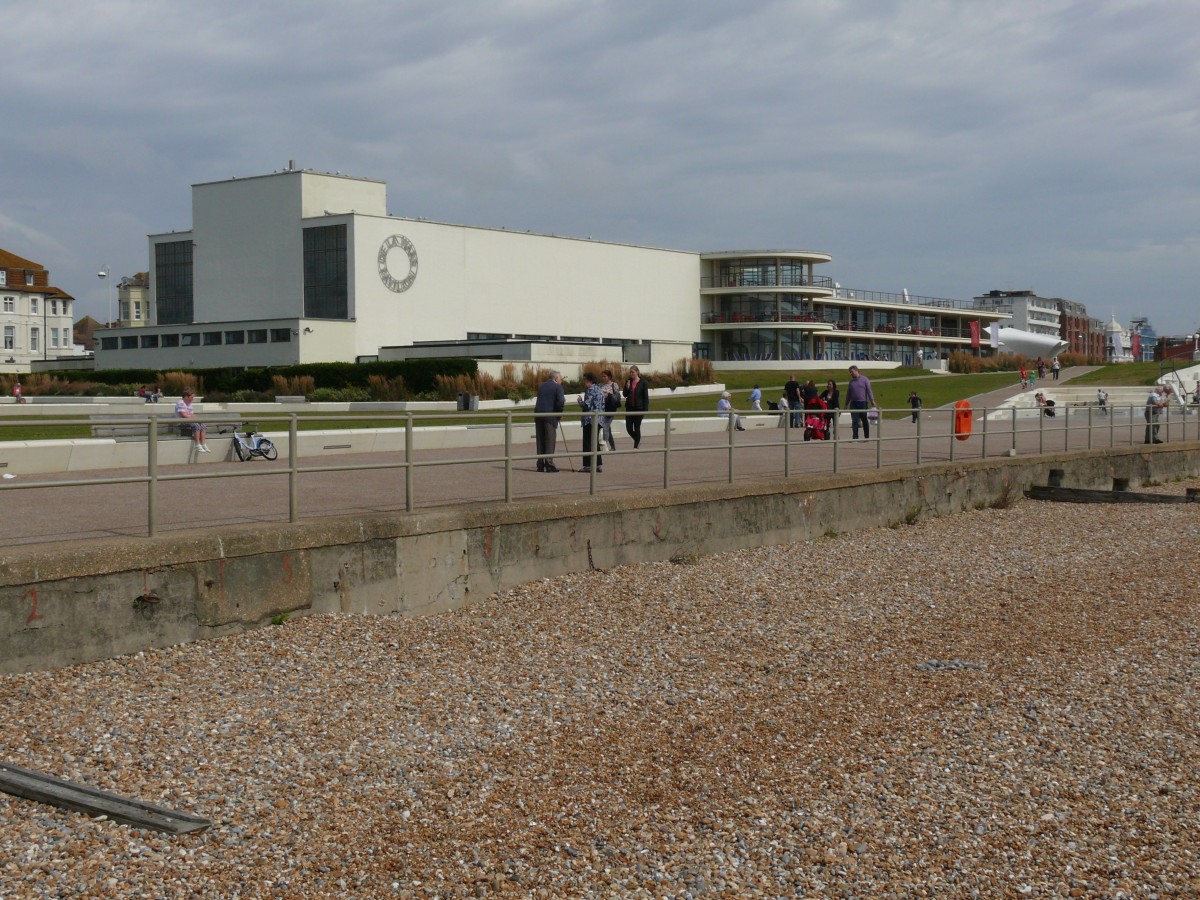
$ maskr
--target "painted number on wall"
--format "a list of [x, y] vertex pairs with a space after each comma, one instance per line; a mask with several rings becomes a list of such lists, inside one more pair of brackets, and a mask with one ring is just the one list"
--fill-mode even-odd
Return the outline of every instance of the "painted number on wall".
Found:
[[38, 611], [38, 593], [36, 588], [32, 588], [27, 590], [24, 596], [31, 599], [31, 611], [26, 620], [27, 625], [36, 621], [44, 618]]

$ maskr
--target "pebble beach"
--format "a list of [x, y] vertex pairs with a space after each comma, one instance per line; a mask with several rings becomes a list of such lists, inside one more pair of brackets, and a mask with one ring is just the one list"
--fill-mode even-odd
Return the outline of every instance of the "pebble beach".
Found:
[[[0, 897], [970, 897], [1183, 897], [1200, 895], [1200, 597], [1196, 560], [1200, 505], [1056, 504], [1019, 500], [1010, 506], [798, 543], [544, 579], [435, 618], [303, 616], [253, 632], [49, 672], [0, 677], [0, 759], [214, 820], [206, 831], [175, 838], [0, 795]], [[1182, 495], [1195, 480], [1143, 489]]]

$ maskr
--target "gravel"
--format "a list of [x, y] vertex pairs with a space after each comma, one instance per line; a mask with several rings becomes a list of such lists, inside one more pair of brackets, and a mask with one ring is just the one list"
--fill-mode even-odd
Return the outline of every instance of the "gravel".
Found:
[[[1182, 896], [1200, 893], [1198, 686], [1200, 642], [1195, 556], [1200, 523], [1196, 505], [1081, 505], [1020, 502], [1013, 506], [795, 544], [541, 580], [454, 613], [422, 619], [311, 616], [247, 634], [50, 672], [0, 678], [0, 759], [214, 819], [208, 831], [172, 838], [0, 795], [0, 895], [16, 897], [467, 897]], [[1180, 495], [1196, 481], [1159, 488]]]

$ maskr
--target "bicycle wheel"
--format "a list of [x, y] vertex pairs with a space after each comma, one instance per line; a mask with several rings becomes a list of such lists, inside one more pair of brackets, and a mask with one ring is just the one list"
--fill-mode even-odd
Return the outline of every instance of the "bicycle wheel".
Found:
[[246, 452], [239, 438], [235, 434], [232, 441], [234, 449], [239, 461], [245, 461], [247, 457]]
[[267, 460], [275, 460], [278, 456], [278, 450], [269, 439], [264, 438], [260, 442], [258, 448], [259, 453]]

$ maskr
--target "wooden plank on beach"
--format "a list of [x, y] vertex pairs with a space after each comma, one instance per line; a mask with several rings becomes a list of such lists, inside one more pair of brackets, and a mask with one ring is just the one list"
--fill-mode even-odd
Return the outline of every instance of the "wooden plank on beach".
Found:
[[105, 816], [112, 820], [136, 827], [174, 834], [183, 834], [211, 827], [211, 820], [128, 799], [91, 787], [60, 779], [12, 764], [0, 763], [0, 791], [19, 797], [85, 813], [91, 816]]

